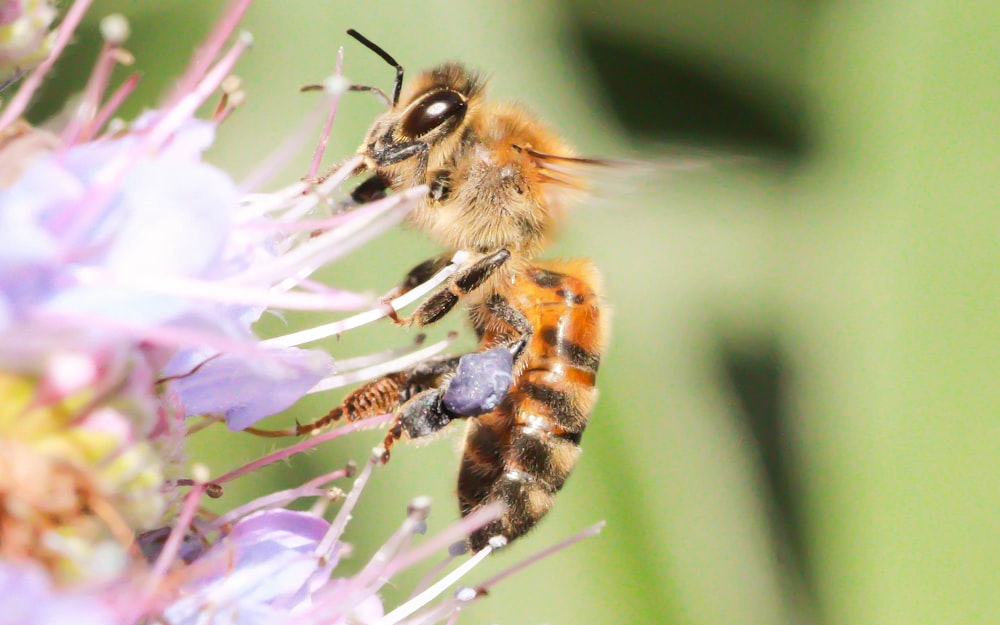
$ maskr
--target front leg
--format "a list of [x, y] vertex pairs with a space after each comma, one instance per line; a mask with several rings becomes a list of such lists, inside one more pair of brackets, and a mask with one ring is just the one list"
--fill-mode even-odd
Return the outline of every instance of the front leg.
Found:
[[511, 253], [505, 249], [501, 249], [480, 259], [471, 265], [457, 272], [437, 291], [424, 300], [410, 317], [399, 317], [394, 308], [389, 305], [388, 316], [397, 323], [403, 325], [414, 325], [421, 327], [436, 322], [453, 309], [460, 299], [479, 287], [510, 259]]
[[351, 200], [357, 204], [364, 204], [382, 199], [386, 197], [390, 184], [389, 180], [383, 175], [376, 173], [357, 185], [351, 193]]
[[429, 151], [428, 143], [421, 141], [410, 141], [408, 142], [391, 143], [382, 148], [371, 153], [372, 158], [378, 168], [396, 164], [414, 158], [419, 158], [418, 172], [421, 178], [425, 175]]
[[392, 300], [403, 295], [423, 283], [429, 280], [436, 274], [450, 264], [454, 255], [450, 253], [446, 253], [432, 258], [425, 261], [416, 266], [408, 272], [402, 283], [395, 287], [381, 298], [382, 303], [387, 303]]

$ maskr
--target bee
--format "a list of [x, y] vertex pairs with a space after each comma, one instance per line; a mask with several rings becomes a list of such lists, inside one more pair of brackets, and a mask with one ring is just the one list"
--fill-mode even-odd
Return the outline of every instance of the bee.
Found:
[[[607, 316], [601, 298], [599, 273], [587, 260], [532, 262], [505, 289], [492, 291], [470, 311], [475, 329], [480, 338], [479, 353], [505, 353], [508, 358], [473, 375], [462, 371], [462, 362], [479, 354], [437, 359], [373, 380], [353, 392], [323, 418], [284, 433], [303, 435], [342, 419], [353, 422], [393, 412], [397, 415], [382, 444], [386, 451], [400, 438], [420, 439], [435, 434], [456, 419], [469, 420], [458, 480], [459, 505], [463, 517], [497, 500], [507, 507], [502, 517], [471, 534], [468, 545], [475, 550], [485, 547], [495, 535], [511, 541], [527, 532], [545, 515], [580, 456], [580, 441], [597, 396], [595, 380], [608, 334]], [[495, 381], [482, 382], [483, 374], [501, 378], [499, 390]], [[495, 405], [482, 399], [502, 397]], [[456, 389], [470, 386], [476, 389], [471, 393]], [[498, 375], [509, 369], [513, 377]]]
[[[474, 256], [404, 319], [390, 308], [389, 315], [399, 324], [422, 326], [438, 321], [464, 299], [480, 342], [476, 353], [430, 361], [371, 381], [347, 396], [342, 403], [316, 422], [276, 433], [303, 435], [341, 419], [356, 421], [391, 412], [397, 415], [384, 440], [385, 456], [396, 439], [429, 437], [457, 419], [468, 419], [469, 425], [457, 484], [462, 516], [497, 500], [507, 504], [503, 517], [470, 535], [469, 546], [478, 551], [497, 535], [512, 541], [532, 528], [546, 512], [578, 459], [580, 440], [596, 398], [595, 378], [608, 335], [598, 272], [588, 261], [535, 262], [574, 195], [585, 189], [577, 168], [603, 162], [577, 157], [560, 138], [519, 105], [486, 101], [484, 79], [460, 65], [449, 62], [422, 73], [403, 90], [403, 68], [389, 54], [354, 30], [347, 32], [397, 69], [392, 99], [374, 86], [352, 86], [353, 90], [375, 92], [390, 107], [374, 121], [357, 152], [363, 158], [358, 172], [372, 174], [351, 195], [360, 204], [392, 192], [427, 184], [430, 192], [411, 213], [408, 221], [450, 251], [415, 267], [389, 297], [398, 296], [435, 275], [459, 249]], [[484, 354], [501, 355], [500, 364], [475, 374], [463, 371], [463, 365]]]

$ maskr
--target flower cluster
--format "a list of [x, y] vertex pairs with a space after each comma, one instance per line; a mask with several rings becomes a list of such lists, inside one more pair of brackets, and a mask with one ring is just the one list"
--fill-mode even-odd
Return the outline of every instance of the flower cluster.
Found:
[[[311, 273], [397, 223], [427, 189], [419, 187], [349, 210], [337, 191], [358, 163], [351, 159], [319, 185], [301, 181], [272, 193], [250, 193], [201, 157], [221, 124], [245, 97], [231, 71], [250, 42], [249, 34], [232, 35], [250, 0], [233, 1], [164, 104], [129, 123], [113, 117], [140, 79], [136, 73], [112, 88], [112, 69], [134, 62], [123, 46], [129, 34], [125, 18], [111, 15], [101, 23], [104, 45], [80, 100], [58, 126], [37, 129], [20, 118], [91, 2], [79, 0], [70, 6], [57, 31], [48, 32], [55, 13], [47, 2], [0, 0], [0, 68], [20, 84], [0, 113], [0, 594], [6, 623], [73, 623], [83, 613], [94, 623], [131, 623], [149, 619], [171, 623], [438, 622], [483, 593], [468, 588], [433, 607], [427, 605], [491, 551], [486, 548], [387, 614], [376, 593], [392, 575], [455, 543], [501, 513], [489, 507], [414, 547], [428, 511], [427, 501], [415, 500], [400, 528], [355, 578], [337, 577], [335, 568], [345, 551], [342, 536], [355, 503], [378, 461], [376, 453], [358, 473], [352, 466], [316, 478], [295, 489], [272, 493], [214, 519], [202, 511], [201, 502], [231, 480], [358, 428], [354, 424], [311, 438], [212, 479], [184, 454], [195, 416], [241, 430], [288, 407], [305, 394], [335, 388], [408, 366], [444, 349], [448, 341], [334, 362], [327, 353], [299, 346], [380, 319], [387, 310], [364, 297], [310, 281]], [[257, 339], [251, 326], [267, 310], [361, 311], [334, 323], [266, 340]], [[355, 479], [332, 523], [321, 513], [343, 493], [330, 484], [354, 475]], [[392, 302], [397, 308], [420, 297], [455, 269], [450, 266], [429, 283]], [[328, 128], [345, 85], [338, 76], [328, 82]], [[311, 513], [291, 512], [283, 507], [303, 497], [318, 500]], [[195, 110], [219, 92], [219, 103], [210, 119], [195, 118]], [[323, 144], [306, 178], [315, 179]]]
[[40, 62], [48, 56], [51, 50], [52, 38], [49, 28], [57, 13], [53, 2], [42, 0], [6, 0], [0, 3], [0, 80], [16, 76]]

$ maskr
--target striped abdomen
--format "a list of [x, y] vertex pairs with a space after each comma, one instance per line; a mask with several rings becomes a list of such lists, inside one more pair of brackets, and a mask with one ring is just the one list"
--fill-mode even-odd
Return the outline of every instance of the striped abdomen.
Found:
[[[606, 337], [599, 298], [597, 272], [587, 261], [540, 263], [518, 273], [512, 286], [499, 295], [531, 324], [532, 336], [515, 369], [515, 380], [506, 397], [494, 411], [471, 420], [458, 481], [458, 493], [463, 516], [488, 503], [502, 500], [508, 507], [505, 516], [470, 536], [471, 548], [482, 548], [492, 536], [503, 535], [510, 541], [529, 531], [550, 508], [555, 493], [561, 488], [579, 457], [581, 437], [596, 398], [595, 378]], [[512, 326], [484, 306], [474, 314], [483, 333], [480, 347], [485, 348], [509, 341], [518, 334]]]

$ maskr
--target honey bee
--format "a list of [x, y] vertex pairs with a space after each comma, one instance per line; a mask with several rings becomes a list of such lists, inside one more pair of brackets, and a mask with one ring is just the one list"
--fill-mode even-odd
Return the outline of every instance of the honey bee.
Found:
[[586, 260], [532, 262], [503, 289], [490, 292], [470, 311], [482, 352], [506, 352], [513, 377], [503, 382], [499, 404], [480, 409], [481, 399], [457, 398], [449, 396], [461, 383], [481, 387], [479, 379], [468, 380], [460, 364], [475, 354], [434, 360], [373, 380], [351, 393], [325, 417], [284, 433], [303, 435], [342, 419], [353, 422], [393, 412], [397, 415], [382, 444], [387, 451], [402, 436], [417, 440], [438, 432], [455, 419], [470, 419], [458, 480], [459, 507], [463, 516], [496, 500], [507, 506], [501, 518], [471, 534], [468, 545], [476, 551], [487, 545], [493, 536], [502, 536], [510, 541], [529, 531], [551, 507], [554, 495], [560, 490], [579, 457], [581, 437], [598, 394], [594, 383], [608, 332], [606, 315], [601, 301], [599, 272]]
[[[459, 249], [474, 255], [406, 319], [390, 309], [390, 316], [399, 324], [424, 326], [439, 320], [464, 299], [480, 341], [477, 353], [430, 361], [367, 383], [349, 395], [323, 419], [279, 433], [303, 435], [341, 419], [356, 421], [391, 412], [397, 415], [384, 440], [385, 460], [393, 443], [402, 437], [421, 438], [439, 431], [455, 419], [470, 420], [457, 483], [462, 516], [496, 500], [507, 504], [503, 517], [470, 535], [469, 546], [480, 550], [496, 535], [512, 540], [530, 530], [547, 511], [579, 457], [579, 443], [597, 395], [594, 381], [608, 334], [597, 270], [587, 261], [535, 262], [573, 195], [585, 187], [576, 167], [602, 163], [577, 157], [562, 140], [519, 105], [487, 102], [484, 96], [485, 80], [456, 63], [446, 63], [421, 74], [403, 90], [403, 68], [384, 50], [351, 29], [347, 32], [397, 69], [392, 100], [375, 87], [355, 86], [351, 89], [381, 94], [390, 108], [374, 121], [358, 151], [363, 160], [358, 173], [372, 172], [351, 196], [364, 203], [387, 193], [426, 184], [430, 193], [410, 214], [408, 221], [450, 251], [415, 267], [391, 294], [397, 296], [434, 276]], [[458, 388], [490, 386], [462, 370], [462, 362], [488, 352], [506, 354], [511, 367], [499, 393], [485, 393], [491, 399], [455, 397]]]

